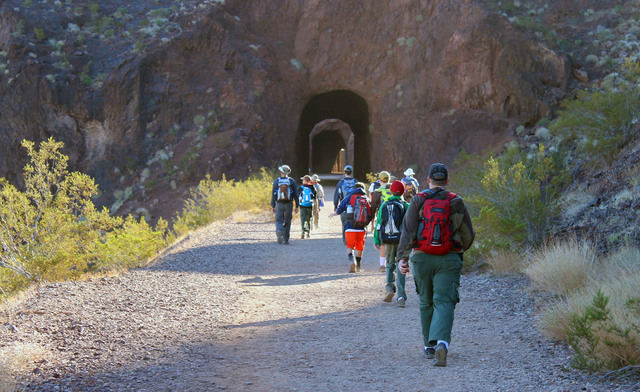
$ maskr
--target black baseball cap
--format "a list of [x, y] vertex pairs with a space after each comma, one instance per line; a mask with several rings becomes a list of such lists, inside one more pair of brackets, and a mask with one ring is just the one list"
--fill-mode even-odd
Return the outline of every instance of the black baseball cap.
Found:
[[444, 164], [440, 163], [435, 163], [430, 166], [429, 173], [429, 177], [434, 180], [439, 181], [443, 181], [448, 179], [448, 170], [446, 166]]

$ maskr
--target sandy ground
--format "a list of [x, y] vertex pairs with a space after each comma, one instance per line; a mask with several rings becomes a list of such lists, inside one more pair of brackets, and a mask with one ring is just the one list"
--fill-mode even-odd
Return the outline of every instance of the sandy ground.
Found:
[[487, 274], [463, 275], [447, 368], [436, 368], [423, 357], [418, 303], [412, 278], [407, 278], [407, 308], [383, 302], [385, 275], [378, 270], [378, 257], [369, 234], [361, 273], [350, 274], [339, 230], [340, 218], [328, 219], [329, 208], [324, 208], [319, 229], [312, 232], [312, 239], [300, 240], [300, 221], [294, 218], [289, 246], [276, 244], [273, 222], [256, 220], [219, 222], [196, 232], [167, 252], [155, 265], [118, 276], [83, 282], [66, 282], [43, 286], [31, 297], [3, 312], [0, 319], [0, 348], [3, 352], [30, 353], [14, 375], [24, 390], [53, 391], [611, 391], [632, 390], [630, 385], [594, 383], [593, 378], [569, 368], [570, 354], [565, 347], [545, 340], [536, 329], [534, 307], [525, 278], [497, 278]]

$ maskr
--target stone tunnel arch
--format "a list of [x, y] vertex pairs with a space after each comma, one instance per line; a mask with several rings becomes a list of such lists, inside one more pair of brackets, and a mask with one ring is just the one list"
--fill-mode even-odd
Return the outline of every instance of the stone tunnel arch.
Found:
[[348, 124], [338, 119], [328, 119], [322, 121], [315, 125], [309, 135], [309, 162], [308, 166], [313, 172], [326, 173], [330, 173], [332, 169], [331, 162], [328, 158], [335, 157], [338, 151], [344, 150], [344, 160], [340, 163], [354, 165], [354, 136], [353, 132]]
[[341, 148], [345, 148], [345, 162], [353, 165], [355, 177], [363, 180], [371, 167], [370, 157], [369, 112], [367, 103], [360, 95], [348, 90], [334, 90], [311, 97], [301, 112], [296, 139], [296, 154], [297, 158], [295, 171], [301, 175], [306, 174], [310, 171], [325, 174], [320, 172], [332, 166]]

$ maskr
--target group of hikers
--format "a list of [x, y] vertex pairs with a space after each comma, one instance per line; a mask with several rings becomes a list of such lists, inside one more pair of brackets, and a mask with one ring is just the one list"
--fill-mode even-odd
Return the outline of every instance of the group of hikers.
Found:
[[[433, 360], [433, 366], [445, 366], [451, 338], [455, 307], [459, 300], [460, 277], [463, 263], [463, 253], [472, 245], [475, 235], [470, 215], [461, 197], [445, 188], [449, 181], [448, 167], [441, 163], [434, 163], [429, 167], [428, 187], [421, 193], [412, 167], [404, 172], [405, 177], [399, 180], [386, 171], [379, 172], [376, 180], [365, 190], [365, 184], [354, 178], [352, 165], [344, 166], [344, 176], [337, 184], [333, 199], [334, 209], [329, 218], [339, 215], [342, 223], [342, 238], [346, 247], [350, 273], [362, 272], [362, 259], [368, 226], [373, 235], [374, 245], [379, 252], [380, 270], [387, 274], [383, 302], [391, 302], [397, 293], [396, 306], [405, 308], [407, 298], [405, 290], [406, 274], [410, 272], [409, 260], [413, 269], [412, 274], [419, 299], [421, 323], [425, 357]], [[291, 170], [286, 164], [278, 168], [280, 175], [273, 183], [271, 205], [276, 217], [276, 232], [278, 244], [288, 244], [293, 207], [296, 213], [300, 207], [302, 230], [301, 238], [310, 238], [312, 216], [317, 230], [319, 208], [324, 205], [324, 193], [317, 175], [302, 177], [302, 185], [298, 188], [295, 180], [289, 177]]]
[[271, 204], [272, 210], [276, 218], [276, 235], [278, 244], [289, 244], [291, 222], [294, 211], [293, 206], [295, 202], [295, 213], [300, 212], [300, 218], [302, 226], [301, 239], [310, 238], [312, 226], [317, 230], [319, 227], [319, 218], [320, 208], [324, 206], [324, 190], [320, 183], [320, 177], [316, 174], [302, 176], [302, 185], [298, 187], [296, 181], [287, 175], [292, 171], [288, 165], [283, 165], [278, 168], [280, 175], [274, 182], [272, 191]]

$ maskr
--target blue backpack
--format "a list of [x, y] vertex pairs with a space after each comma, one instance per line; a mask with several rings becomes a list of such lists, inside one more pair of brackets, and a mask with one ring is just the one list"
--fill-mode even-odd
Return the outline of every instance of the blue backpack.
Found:
[[349, 177], [351, 178], [344, 178], [342, 181], [342, 186], [340, 189], [341, 195], [340, 193], [339, 200], [341, 200], [345, 198], [353, 189], [357, 181], [355, 178]]
[[300, 196], [300, 206], [307, 207], [311, 207], [313, 204], [313, 196], [312, 189], [309, 187], [303, 186], [302, 188], [302, 192]]

